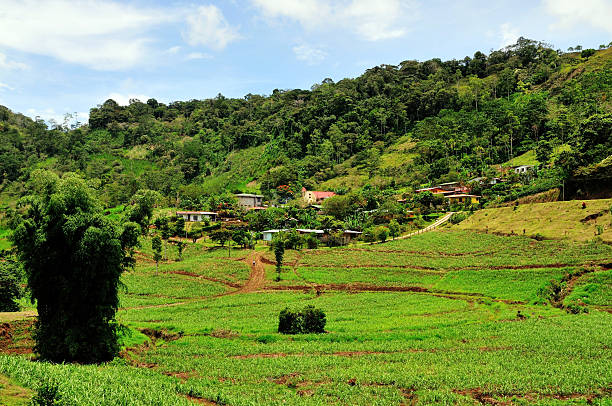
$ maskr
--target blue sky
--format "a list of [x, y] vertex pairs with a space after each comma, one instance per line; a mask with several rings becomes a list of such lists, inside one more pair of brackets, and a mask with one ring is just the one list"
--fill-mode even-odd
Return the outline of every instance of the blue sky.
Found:
[[467, 0], [463, 1], [427, 0], [270, 0], [181, 1], [39, 0], [0, 0], [0, 103], [15, 111], [61, 122], [65, 113], [79, 113], [80, 120], [85, 120], [89, 109], [112, 97], [123, 105], [131, 98], [145, 100], [152, 97], [164, 102], [215, 97], [219, 92], [228, 97], [241, 97], [249, 93], [270, 94], [274, 89], [307, 88], [327, 77], [337, 80], [358, 76], [366, 69], [381, 64], [395, 64], [408, 59], [426, 60], [435, 57], [445, 59], [462, 58], [478, 50], [488, 52], [514, 42], [520, 36], [549, 42], [561, 50], [577, 44], [595, 48], [612, 40], [612, 0]]

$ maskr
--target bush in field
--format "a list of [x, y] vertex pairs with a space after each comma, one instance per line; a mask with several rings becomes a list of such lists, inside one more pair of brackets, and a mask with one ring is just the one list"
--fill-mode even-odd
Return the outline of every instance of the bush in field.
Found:
[[25, 271], [32, 298], [37, 301], [38, 319], [35, 330], [36, 350], [43, 359], [58, 362], [71, 361], [91, 363], [111, 360], [118, 354], [117, 331], [115, 315], [118, 305], [118, 287], [121, 273], [133, 263], [130, 257], [133, 241], [133, 232], [139, 228], [135, 223], [127, 223], [121, 228], [104, 215], [97, 201], [83, 179], [74, 174], [65, 174], [61, 179], [50, 171], [34, 171], [28, 184], [31, 194], [20, 200], [19, 206], [24, 210], [20, 220], [16, 225], [12, 238]]
[[320, 333], [325, 333], [326, 315], [322, 310], [318, 309], [311, 305], [310, 305], [299, 311], [293, 311], [287, 308], [281, 311], [279, 315], [279, 321], [278, 332], [285, 334], [297, 334]]
[[55, 382], [50, 380], [50, 381], [42, 383], [37, 390], [37, 392], [32, 399], [31, 404], [37, 406], [51, 406], [64, 404], [61, 397], [58, 384]]
[[308, 249], [314, 249], [318, 248], [319, 244], [319, 239], [316, 237], [312, 235], [307, 235], [304, 240]]
[[384, 243], [387, 239], [389, 235], [389, 230], [385, 227], [381, 226], [376, 229], [376, 239]]
[[460, 212], [452, 214], [449, 220], [451, 223], [452, 224], [458, 224], [460, 223], [467, 218], [467, 214], [462, 212]]
[[368, 229], [364, 229], [362, 236], [363, 241], [367, 242], [371, 242], [369, 243], [376, 241], [376, 235], [373, 228], [366, 228]]
[[394, 240], [398, 235], [399, 237], [401, 229], [399, 223], [395, 220], [391, 220], [388, 227], [389, 230], [389, 234]]
[[342, 246], [343, 244], [343, 232], [341, 231], [330, 231], [327, 236], [326, 245], [329, 247], [335, 247]]
[[20, 286], [20, 271], [18, 263], [8, 262], [0, 262], [0, 312], [12, 312], [19, 311], [19, 306], [16, 301], [23, 296], [23, 292]]
[[303, 247], [304, 243], [304, 238], [299, 232], [295, 230], [292, 230], [287, 233], [286, 234], [284, 239], [285, 247], [285, 248], [290, 249], [300, 249]]

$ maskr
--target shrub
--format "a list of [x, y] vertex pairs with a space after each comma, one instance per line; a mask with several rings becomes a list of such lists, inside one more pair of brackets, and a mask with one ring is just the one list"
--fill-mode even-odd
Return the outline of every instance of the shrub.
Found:
[[458, 224], [460, 223], [467, 218], [467, 214], [462, 212], [457, 212], [459, 213], [455, 213], [450, 217], [449, 221], [453, 224]]
[[288, 249], [301, 249], [303, 246], [304, 242], [304, 238], [294, 229], [287, 233], [286, 232], [285, 241], [285, 248]]
[[305, 242], [308, 249], [314, 249], [318, 248], [319, 244], [319, 239], [311, 235], [307, 235], [305, 238]]
[[378, 227], [376, 231], [376, 239], [384, 243], [386, 240], [389, 234], [389, 230], [385, 227], [381, 227]]
[[363, 231], [362, 238], [365, 242], [372, 242], [376, 241], [376, 236], [373, 229], [372, 228], [368, 228]]
[[32, 404], [38, 406], [48, 406], [59, 405], [63, 403], [59, 391], [59, 387], [57, 383], [51, 380], [50, 380], [40, 385], [35, 395], [32, 399]]
[[587, 59], [591, 56], [595, 54], [597, 52], [593, 49], [584, 49], [586, 50], [582, 50], [581, 55], [582, 58], [586, 58]]
[[297, 334], [320, 333], [325, 333], [326, 315], [322, 310], [318, 309], [311, 305], [310, 305], [299, 311], [293, 311], [287, 308], [281, 311], [279, 315], [279, 321], [278, 332], [284, 334]]
[[326, 315], [322, 310], [318, 309], [311, 305], [305, 307], [301, 313], [302, 321], [302, 327], [303, 333], [325, 333]]
[[564, 307], [567, 313], [574, 314], [588, 313], [588, 308], [584, 306], [580, 306], [579, 304], [575, 303], [570, 303], [564, 306]]
[[298, 316], [298, 312], [294, 312], [287, 308], [286, 308], [279, 313], [279, 319], [278, 332], [284, 334], [297, 334], [301, 333], [301, 327], [298, 322], [299, 318]]

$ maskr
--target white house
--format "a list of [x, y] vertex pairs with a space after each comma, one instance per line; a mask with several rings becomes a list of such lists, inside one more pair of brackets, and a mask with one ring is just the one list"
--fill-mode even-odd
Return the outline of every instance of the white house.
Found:
[[186, 221], [199, 222], [204, 220], [204, 218], [208, 218], [211, 221], [217, 221], [217, 213], [213, 212], [201, 211], [177, 211], [176, 213], [177, 217], [182, 216]]
[[289, 231], [288, 229], [272, 229], [270, 230], [266, 230], [262, 232], [263, 238], [262, 236], [263, 241], [272, 241], [272, 240], [277, 233]]
[[531, 170], [533, 170], [534, 166], [532, 165], [519, 165], [521, 166], [516, 166], [512, 168], [513, 171], [518, 174], [523, 174], [528, 172]]

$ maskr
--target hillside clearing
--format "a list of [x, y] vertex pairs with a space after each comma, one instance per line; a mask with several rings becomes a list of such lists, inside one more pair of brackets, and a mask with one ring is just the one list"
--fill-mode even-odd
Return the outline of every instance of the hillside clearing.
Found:
[[492, 233], [517, 234], [524, 234], [528, 236], [534, 236], [538, 234], [546, 238], [557, 239], [569, 239], [577, 241], [588, 241], [599, 236], [604, 242], [612, 242], [612, 219], [610, 211], [612, 204], [612, 199], [600, 199], [598, 200], [585, 200], [586, 208], [582, 208], [582, 200], [559, 202], [539, 203], [479, 210], [454, 228], [465, 230], [487, 231]]

